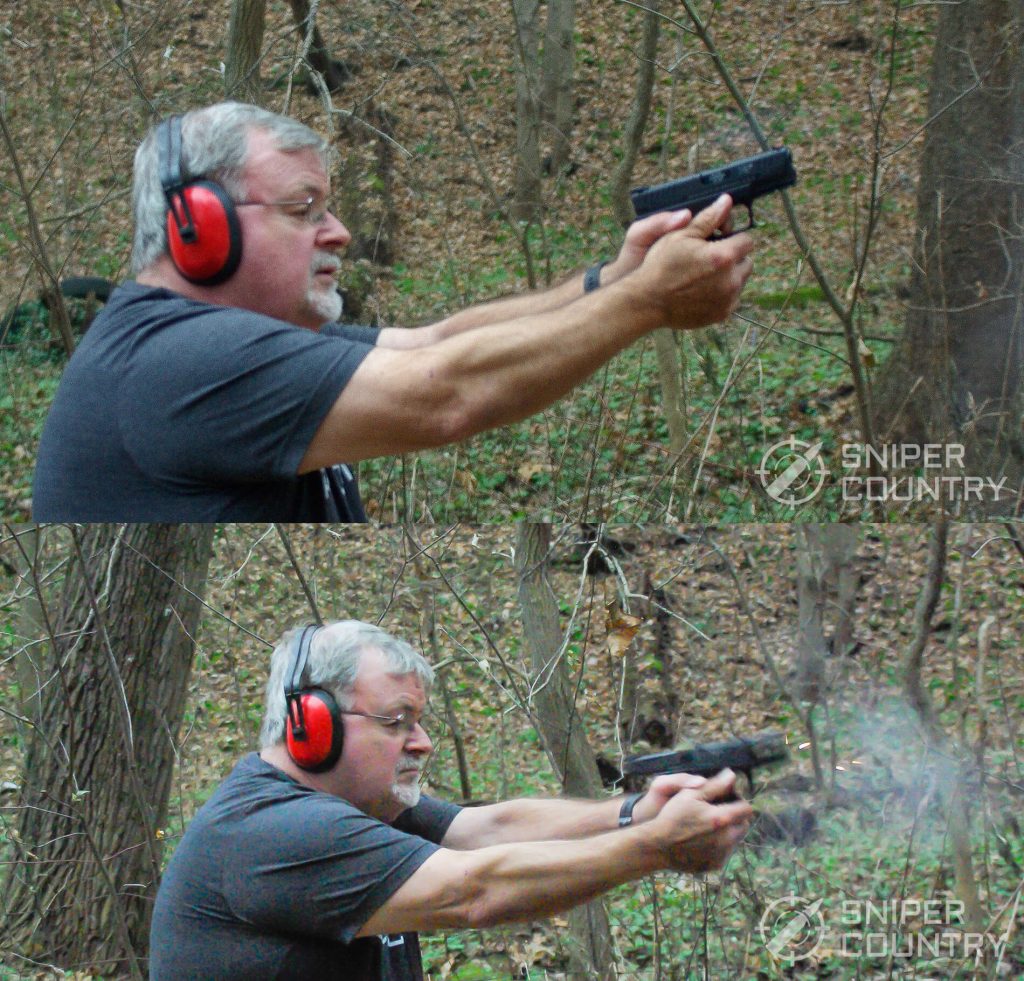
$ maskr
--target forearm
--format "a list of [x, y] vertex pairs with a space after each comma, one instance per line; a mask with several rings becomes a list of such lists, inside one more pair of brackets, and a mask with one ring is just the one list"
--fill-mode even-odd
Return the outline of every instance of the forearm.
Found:
[[402, 349], [422, 348], [475, 329], [524, 319], [557, 310], [581, 296], [583, 292], [583, 273], [577, 273], [553, 287], [482, 303], [457, 312], [435, 323], [415, 328], [387, 328], [382, 331], [378, 342], [380, 346]]
[[615, 887], [665, 868], [666, 858], [639, 829], [626, 829], [573, 841], [542, 841], [499, 846], [471, 853], [474, 869], [484, 887], [476, 901], [477, 914], [484, 926], [549, 916], [587, 902]]
[[577, 272], [567, 279], [548, 289], [533, 291], [477, 305], [451, 315], [435, 325], [440, 337], [450, 337], [467, 330], [554, 311], [579, 298], [583, 293], [583, 273]]
[[664, 321], [651, 299], [627, 288], [621, 287], [581, 298], [554, 311], [503, 323], [455, 336], [437, 347], [452, 370], [448, 377], [469, 417], [468, 430], [476, 432], [521, 420], [550, 405], [592, 375], [599, 368]]
[[544, 840], [573, 840], [605, 833], [618, 827], [618, 819], [623, 797], [617, 796], [601, 800], [555, 799], [524, 798], [482, 807], [464, 809], [451, 825], [443, 843], [447, 847], [458, 849], [476, 848], [498, 844]]
[[[383, 330], [378, 341], [379, 346], [406, 349], [421, 348], [475, 329], [557, 311], [583, 294], [585, 273], [579, 272], [553, 287], [481, 304], [456, 313], [436, 323], [412, 329], [390, 328]], [[682, 229], [688, 225], [691, 217], [689, 211], [655, 214], [631, 226], [616, 257], [603, 265], [598, 276], [598, 285], [603, 287], [618, 281], [640, 267], [652, 245], [668, 233]], [[709, 235], [718, 224], [725, 228], [728, 222], [728, 208], [715, 212], [704, 234]]]

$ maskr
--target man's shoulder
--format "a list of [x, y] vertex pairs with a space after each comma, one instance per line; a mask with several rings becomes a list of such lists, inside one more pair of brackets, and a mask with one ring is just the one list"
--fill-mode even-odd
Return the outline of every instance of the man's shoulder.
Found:
[[278, 820], [291, 821], [294, 813], [308, 814], [312, 809], [321, 812], [321, 816], [330, 815], [337, 819], [354, 818], [371, 819], [345, 800], [303, 785], [253, 752], [242, 757], [196, 816], [202, 816], [204, 823], [219, 823], [230, 820], [251, 820], [257, 823], [272, 822]]
[[151, 323], [165, 328], [171, 325], [203, 325], [210, 320], [218, 320], [225, 324], [234, 324], [242, 327], [284, 330], [293, 326], [268, 316], [244, 308], [207, 302], [186, 296], [167, 288], [127, 281], [116, 288], [101, 315], [106, 322], [122, 324]]
[[223, 354], [233, 360], [240, 349], [253, 353], [253, 344], [273, 360], [288, 351], [296, 353], [343, 343], [346, 348], [366, 350], [376, 344], [379, 328], [328, 323], [319, 331], [310, 331], [259, 312], [240, 307], [206, 302], [186, 296], [165, 287], [143, 284], [130, 279], [116, 287], [107, 303], [97, 316], [81, 347], [91, 348], [107, 357], [126, 356], [146, 362], [153, 357], [172, 356], [172, 364], [206, 364]]

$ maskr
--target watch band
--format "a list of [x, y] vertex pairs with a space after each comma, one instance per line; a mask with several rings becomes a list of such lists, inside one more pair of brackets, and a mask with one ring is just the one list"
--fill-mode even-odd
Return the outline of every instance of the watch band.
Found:
[[589, 293], [600, 287], [600, 275], [602, 270], [607, 263], [607, 259], [596, 264], [588, 269], [585, 274], [583, 284], [584, 293]]
[[633, 818], [633, 811], [636, 804], [645, 794], [642, 792], [628, 795], [624, 799], [619, 812], [618, 823], [618, 827], [623, 828], [632, 824]]

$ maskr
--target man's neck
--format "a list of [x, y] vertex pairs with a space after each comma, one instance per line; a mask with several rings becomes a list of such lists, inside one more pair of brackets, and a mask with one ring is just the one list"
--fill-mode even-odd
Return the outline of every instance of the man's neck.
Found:
[[262, 749], [259, 753], [260, 758], [266, 763], [281, 771], [297, 782], [312, 789], [324, 791], [326, 789], [320, 785], [317, 774], [313, 774], [298, 767], [291, 758], [282, 743]]
[[176, 271], [168, 258], [164, 257], [136, 274], [135, 281], [141, 285], [169, 290], [178, 294], [197, 301], [207, 303], [216, 303], [217, 301], [209, 295], [211, 291], [196, 286], [185, 279]]

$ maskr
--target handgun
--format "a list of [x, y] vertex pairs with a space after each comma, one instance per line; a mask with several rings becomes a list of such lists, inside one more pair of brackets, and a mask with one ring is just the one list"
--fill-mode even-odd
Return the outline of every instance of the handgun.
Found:
[[627, 757], [624, 761], [622, 773], [626, 776], [650, 776], [673, 773], [687, 773], [709, 778], [727, 768], [744, 773], [753, 791], [752, 773], [755, 769], [785, 761], [789, 756], [784, 733], [767, 731], [750, 736], [697, 745], [688, 750], [671, 750]]
[[754, 227], [753, 202], [761, 196], [793, 186], [796, 181], [796, 173], [789, 148], [781, 147], [692, 175], [654, 186], [635, 188], [630, 194], [637, 219], [659, 212], [687, 208], [695, 215], [711, 204], [723, 193], [729, 193], [734, 204], [746, 207], [749, 220], [748, 228]]

